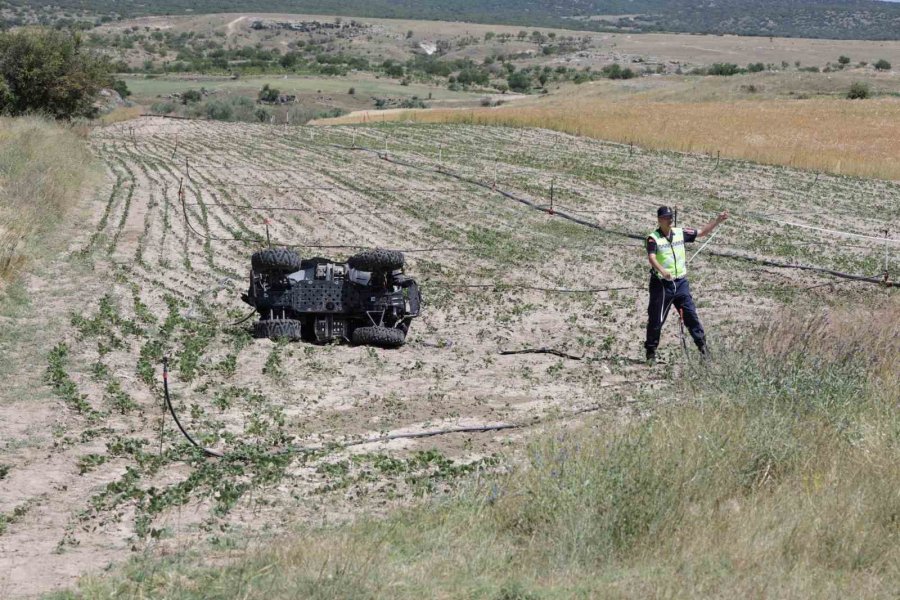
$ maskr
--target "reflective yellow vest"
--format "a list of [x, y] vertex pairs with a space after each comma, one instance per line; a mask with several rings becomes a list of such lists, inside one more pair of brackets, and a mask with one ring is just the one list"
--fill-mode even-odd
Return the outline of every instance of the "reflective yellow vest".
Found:
[[[670, 230], [671, 238], [671, 242], [662, 233], [659, 229], [652, 232], [649, 236], [655, 240], [657, 247], [656, 254], [656, 258], [660, 265], [677, 279], [685, 277], [687, 273], [687, 266], [683, 228], [673, 228]], [[653, 272], [657, 277], [662, 278], [659, 273], [653, 268]]]

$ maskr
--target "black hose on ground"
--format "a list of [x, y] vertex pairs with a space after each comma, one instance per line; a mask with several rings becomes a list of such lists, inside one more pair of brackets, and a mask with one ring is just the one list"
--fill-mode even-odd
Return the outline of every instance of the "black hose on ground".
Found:
[[163, 386], [165, 403], [177, 426], [183, 435], [192, 445], [200, 450], [207, 456], [223, 458], [224, 454], [214, 450], [210, 449], [204, 447], [194, 440], [192, 436], [188, 433], [182, 425], [175, 411], [170, 398], [168, 383], [168, 357], [163, 357]]
[[582, 360], [584, 356], [576, 356], [554, 349], [542, 347], [543, 348], [531, 348], [516, 350], [502, 350], [498, 353], [501, 355], [536, 354], [549, 354], [573, 360]]
[[[530, 421], [476, 426], [465, 426], [417, 432], [390, 434], [365, 438], [349, 442], [308, 446], [292, 446], [271, 452], [271, 456], [281, 456], [291, 454], [310, 454], [327, 450], [339, 450], [372, 443], [380, 443], [400, 439], [419, 439], [451, 434], [480, 433], [527, 428], [584, 414], [601, 410], [608, 405], [596, 404], [545, 420], [535, 418]], [[171, 401], [168, 386], [168, 357], [163, 357], [163, 384], [165, 404], [182, 434], [189, 443], [209, 457], [243, 459], [249, 458], [238, 453], [223, 453], [202, 446], [187, 432], [178, 418]], [[622, 382], [612, 385], [617, 386], [635, 382]]]

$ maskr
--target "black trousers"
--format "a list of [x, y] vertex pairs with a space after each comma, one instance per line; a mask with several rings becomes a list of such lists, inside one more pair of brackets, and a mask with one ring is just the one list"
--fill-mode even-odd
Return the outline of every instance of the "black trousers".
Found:
[[651, 273], [649, 288], [648, 319], [645, 346], [646, 350], [656, 350], [659, 344], [662, 327], [672, 306], [682, 311], [684, 322], [697, 346], [701, 349], [705, 344], [705, 334], [697, 313], [690, 291], [688, 280], [684, 278], [674, 281], [664, 281]]

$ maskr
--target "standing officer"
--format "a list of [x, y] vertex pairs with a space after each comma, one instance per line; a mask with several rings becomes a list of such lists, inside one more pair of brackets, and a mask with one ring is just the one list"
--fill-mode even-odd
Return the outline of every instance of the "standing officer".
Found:
[[696, 311], [686, 276], [687, 266], [685, 244], [694, 242], [697, 238], [709, 235], [717, 226], [728, 218], [727, 211], [721, 213], [700, 230], [672, 227], [674, 214], [671, 208], [663, 206], [657, 210], [658, 228], [647, 237], [647, 252], [651, 270], [649, 290], [648, 320], [645, 345], [647, 362], [655, 362], [662, 327], [673, 304], [677, 310], [681, 311], [686, 325], [701, 354], [706, 355], [707, 351], [704, 331]]

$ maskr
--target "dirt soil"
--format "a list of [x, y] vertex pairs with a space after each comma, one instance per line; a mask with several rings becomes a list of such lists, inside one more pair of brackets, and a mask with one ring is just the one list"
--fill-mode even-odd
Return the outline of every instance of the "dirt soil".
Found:
[[[580, 421], [573, 412], [588, 408], [628, 418], [645, 414], [663, 399], [674, 402], [668, 382], [701, 366], [681, 354], [676, 320], [665, 327], [661, 364], [642, 365], [648, 270], [640, 241], [563, 220], [438, 171], [466, 174], [540, 203], [568, 213], [615, 231], [644, 234], [654, 227], [656, 206], [676, 204], [682, 224], [700, 226], [723, 208], [733, 216], [709, 246], [763, 258], [875, 275], [883, 266], [882, 244], [827, 234], [776, 223], [766, 218], [872, 234], [900, 216], [900, 187], [895, 183], [834, 177], [693, 155], [658, 153], [540, 130], [430, 125], [300, 128], [146, 118], [97, 129], [90, 141], [108, 176], [73, 224], [68, 253], [34, 271], [2, 310], [3, 350], [8, 359], [7, 388], [0, 400], [0, 597], [21, 599], [70, 585], [83, 573], [97, 573], [135, 553], [166, 553], [201, 542], [216, 546], [233, 537], [276, 533], [298, 523], [314, 525], [385, 512], [415, 499], [446, 493], [458, 478], [513, 466], [533, 433]], [[279, 344], [250, 338], [241, 300], [251, 252], [264, 246], [266, 222], [274, 243], [409, 249], [407, 271], [422, 283], [427, 305], [404, 348], [392, 351], [342, 345]], [[820, 275], [700, 254], [691, 264], [692, 286], [714, 350], [743, 335], [787, 301], [882, 293], [875, 285], [839, 283]], [[504, 431], [374, 443], [341, 450], [326, 445], [386, 434], [457, 426], [530, 423], [539, 418], [550, 424]], [[227, 453], [227, 459], [205, 459], [162, 413], [160, 364], [170, 356], [173, 402], [184, 425], [201, 443]], [[544, 354], [499, 355], [501, 350], [552, 347], [584, 358], [578, 361]], [[301, 254], [346, 258], [358, 248], [304, 247]], [[424, 168], [403, 167], [350, 146], [366, 146]], [[323, 446], [315, 452], [296, 452], [298, 446]]]

